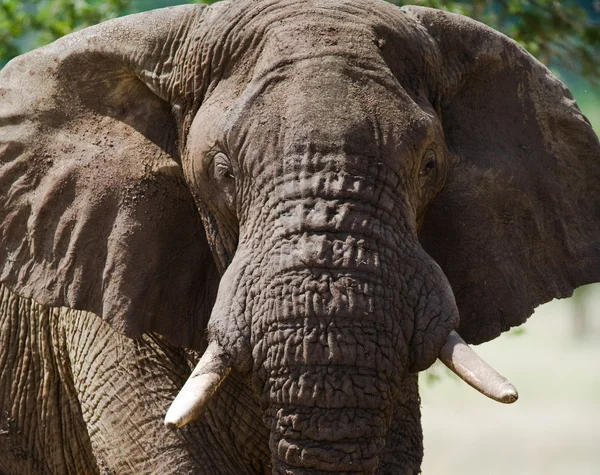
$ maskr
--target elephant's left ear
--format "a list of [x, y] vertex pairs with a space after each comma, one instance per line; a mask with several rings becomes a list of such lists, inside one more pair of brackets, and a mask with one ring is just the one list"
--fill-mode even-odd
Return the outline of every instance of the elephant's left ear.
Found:
[[0, 73], [0, 281], [21, 295], [50, 306], [65, 306], [95, 312], [124, 334], [135, 338], [145, 331], [158, 331], [176, 344], [200, 347], [219, 278], [191, 195], [186, 186], [179, 163], [177, 110], [190, 103], [197, 90], [189, 90], [185, 75], [194, 76], [194, 87], [201, 88], [202, 82], [192, 64], [189, 34], [201, 35], [208, 8], [190, 5], [151, 12], [114, 20], [68, 36], [52, 44], [11, 61]]
[[439, 113], [449, 149], [458, 159], [442, 191], [428, 209], [421, 232], [423, 246], [441, 266], [453, 287], [461, 317], [459, 332], [468, 342], [479, 343], [494, 338], [511, 327], [522, 324], [538, 305], [556, 298], [569, 297], [576, 287], [600, 280], [600, 146], [590, 124], [580, 111], [568, 90], [552, 73], [512, 40], [488, 27], [465, 17], [425, 8], [404, 7], [405, 15], [412, 18], [428, 39], [425, 45], [430, 97]]

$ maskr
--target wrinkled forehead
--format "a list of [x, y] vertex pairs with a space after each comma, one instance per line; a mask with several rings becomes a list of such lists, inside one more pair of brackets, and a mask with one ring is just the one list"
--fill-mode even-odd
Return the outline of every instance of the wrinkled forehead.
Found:
[[233, 69], [256, 78], [285, 64], [326, 55], [343, 55], [358, 61], [379, 56], [397, 56], [400, 51], [407, 57], [418, 56], [420, 51], [428, 48], [419, 40], [419, 29], [404, 11], [393, 5], [381, 0], [258, 0], [236, 4], [232, 1], [227, 8], [219, 8], [219, 4], [213, 5], [214, 23], [204, 38], [212, 38], [216, 43], [216, 53], [222, 53], [228, 66], [219, 63], [217, 69]]
[[297, 14], [272, 23], [266, 27], [263, 34], [261, 54], [257, 60], [253, 73], [255, 78], [267, 74], [274, 69], [283, 67], [287, 64], [330, 56], [344, 57], [357, 63], [379, 56], [379, 40], [372, 27], [368, 24], [356, 17], [329, 9], [324, 8], [300, 10]]
[[[220, 85], [219, 104], [230, 104], [223, 120], [227, 134], [233, 137], [262, 137], [266, 140], [276, 140], [280, 150], [306, 145], [358, 150], [363, 154], [370, 150], [374, 152], [392, 138], [397, 142], [414, 142], [430, 128], [431, 114], [423, 109], [424, 98], [407, 87], [407, 81], [399, 79], [399, 66], [391, 64], [390, 57], [398, 57], [400, 51], [407, 57], [411, 56], [403, 44], [402, 37], [408, 35], [402, 29], [411, 28], [381, 10], [389, 7], [384, 2], [330, 1], [257, 2], [263, 7], [253, 12], [246, 12], [235, 29], [241, 37], [250, 36], [234, 43], [244, 44], [248, 51], [239, 59], [231, 80]], [[400, 10], [392, 5], [396, 17]]]
[[432, 116], [418, 104], [396, 79], [383, 62], [377, 65], [374, 60], [369, 68], [343, 55], [332, 54], [302, 59], [274, 69], [259, 78], [254, 79], [236, 101], [237, 105], [227, 115], [227, 132], [231, 142], [241, 137], [245, 140], [260, 138], [263, 145], [268, 141], [284, 155], [307, 153], [309, 148], [320, 153], [338, 153], [373, 156], [389, 153], [400, 154], [402, 148], [426, 139], [431, 130]]

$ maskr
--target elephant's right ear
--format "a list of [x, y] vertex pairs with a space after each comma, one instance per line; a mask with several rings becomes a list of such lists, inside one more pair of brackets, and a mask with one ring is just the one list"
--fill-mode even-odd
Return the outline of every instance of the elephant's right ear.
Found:
[[[196, 97], [200, 81], [187, 53], [192, 33], [198, 39], [208, 10], [201, 6], [184, 6], [150, 12], [114, 20], [68, 36], [52, 44], [13, 60], [0, 74], [0, 281], [16, 292], [44, 304], [93, 311], [120, 331], [134, 338], [149, 330], [159, 332], [176, 344], [201, 348], [204, 329], [216, 294], [217, 273], [193, 199], [184, 182], [178, 155], [178, 121], [173, 113]], [[194, 76], [193, 87], [184, 78]]]

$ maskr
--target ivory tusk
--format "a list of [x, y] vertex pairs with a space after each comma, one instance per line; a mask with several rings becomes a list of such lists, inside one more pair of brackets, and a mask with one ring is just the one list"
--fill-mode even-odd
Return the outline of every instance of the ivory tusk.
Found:
[[443, 363], [459, 377], [468, 384], [486, 396], [496, 401], [508, 404], [515, 402], [518, 398], [518, 393], [514, 386], [505, 378], [498, 373], [474, 352], [456, 331], [451, 331], [440, 353], [439, 358]]
[[190, 376], [171, 405], [165, 417], [164, 423], [167, 428], [172, 429], [179, 428], [202, 417], [213, 395], [231, 371], [231, 367], [222, 351], [216, 342], [212, 342], [208, 347]]

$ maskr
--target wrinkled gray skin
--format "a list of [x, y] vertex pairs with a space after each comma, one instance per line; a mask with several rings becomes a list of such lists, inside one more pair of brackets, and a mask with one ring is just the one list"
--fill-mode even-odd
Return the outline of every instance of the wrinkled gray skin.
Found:
[[[597, 138], [562, 84], [515, 43], [472, 20], [427, 9], [401, 9], [378, 0], [238, 1], [208, 6], [184, 6], [131, 16], [79, 32], [13, 61], [0, 73], [0, 278], [0, 472], [15, 474], [56, 473], [419, 473], [423, 449], [416, 373], [433, 363], [452, 328], [471, 343], [481, 343], [524, 321], [541, 302], [570, 295], [576, 286], [600, 279], [600, 149]], [[221, 345], [234, 370], [213, 398], [203, 419], [175, 432], [163, 427], [163, 416], [209, 340]]]

